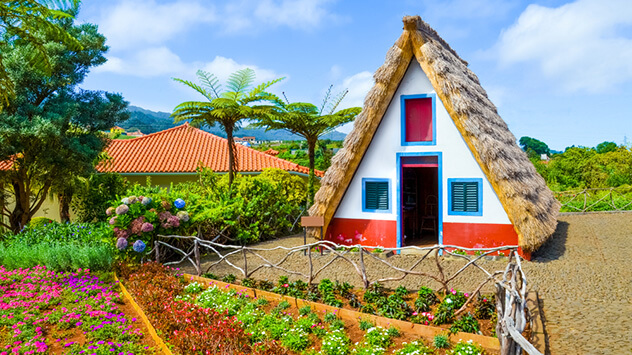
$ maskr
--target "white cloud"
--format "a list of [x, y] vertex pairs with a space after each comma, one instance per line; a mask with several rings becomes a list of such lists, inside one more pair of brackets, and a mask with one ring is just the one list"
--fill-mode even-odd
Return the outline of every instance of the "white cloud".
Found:
[[581, 91], [592, 92], [604, 91], [622, 83], [632, 80], [632, 38], [629, 30], [632, 23], [632, 8], [628, 0], [580, 0], [555, 8], [549, 8], [537, 5], [529, 5], [515, 23], [502, 33], [494, 49], [497, 53], [499, 62], [505, 67], [519, 62], [534, 63], [546, 77], [551, 79], [564, 90], [571, 92]]
[[273, 0], [260, 0], [257, 5], [254, 14], [258, 19], [265, 23], [276, 25], [282, 25], [297, 29], [309, 29], [319, 26], [324, 20], [336, 18], [325, 8], [325, 5], [332, 2], [331, 0], [283, 0], [279, 1]]
[[219, 79], [220, 83], [225, 83], [229, 76], [231, 74], [238, 70], [249, 68], [254, 70], [256, 75], [256, 82], [264, 82], [276, 79], [285, 76], [279, 74], [272, 70], [261, 68], [255, 65], [238, 63], [233, 59], [220, 56], [216, 56], [213, 61], [194, 67], [199, 68], [213, 74]]
[[[340, 108], [359, 107], [363, 107], [365, 98], [370, 89], [374, 86], [373, 74], [367, 71], [363, 71], [351, 76], [345, 78], [341, 84], [334, 87], [334, 92], [336, 93], [342, 91], [340, 90], [349, 89], [348, 93], [340, 105]], [[353, 127], [353, 122], [352, 122], [338, 128], [337, 130], [345, 133], [349, 133]]]
[[442, 1], [439, 6], [436, 0], [426, 0], [422, 2], [425, 4], [424, 17], [436, 19], [448, 19], [452, 21], [456, 19], [483, 19], [498, 18], [503, 16], [509, 12], [515, 5], [517, 1], [501, 0], [456, 0]]
[[195, 1], [183, 0], [158, 5], [155, 0], [121, 0], [110, 9], [102, 9], [104, 16], [96, 22], [100, 24], [100, 30], [107, 36], [108, 42], [114, 50], [125, 49], [141, 44], [159, 44], [189, 30], [192, 26], [202, 23], [211, 23], [216, 22], [217, 18], [214, 8]]
[[347, 108], [348, 107], [363, 107], [365, 97], [374, 84], [373, 74], [367, 71], [363, 71], [352, 76], [345, 78], [340, 86], [340, 90], [348, 89], [349, 91], [347, 95], [341, 104], [341, 107]]
[[167, 75], [174, 75], [186, 71], [189, 66], [185, 65], [177, 55], [172, 52], [166, 47], [154, 47], [141, 50], [133, 54], [131, 58], [124, 60], [118, 57], [111, 56], [105, 64], [95, 69], [95, 72], [106, 72], [141, 77], [151, 77]]

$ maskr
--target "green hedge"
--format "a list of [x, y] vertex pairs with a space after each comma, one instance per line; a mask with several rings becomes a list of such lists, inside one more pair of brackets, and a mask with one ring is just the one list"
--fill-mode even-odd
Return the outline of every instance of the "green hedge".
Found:
[[51, 223], [26, 227], [20, 234], [6, 236], [0, 244], [0, 263], [8, 269], [25, 268], [33, 267], [37, 265], [44, 265], [50, 269], [58, 271], [73, 271], [79, 269], [89, 269], [97, 271], [106, 271], [111, 269], [114, 258], [114, 249], [107, 241], [111, 233], [111, 229], [106, 224], [67, 224]]

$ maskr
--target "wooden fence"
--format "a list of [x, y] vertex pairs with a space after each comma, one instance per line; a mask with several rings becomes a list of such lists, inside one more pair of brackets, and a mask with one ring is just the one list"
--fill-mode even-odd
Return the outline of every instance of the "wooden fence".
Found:
[[562, 205], [561, 212], [583, 212], [606, 211], [628, 211], [632, 210], [632, 188], [626, 187], [620, 188], [589, 188], [581, 190], [571, 191], [554, 192], [555, 196]]
[[[266, 248], [220, 244], [193, 236], [159, 235], [151, 251], [156, 260], [160, 262], [166, 250], [172, 250], [181, 256], [181, 260], [164, 263], [164, 265], [174, 265], [189, 261], [200, 276], [203, 272], [201, 262], [203, 253], [217, 257], [206, 267], [206, 272], [223, 262], [236, 270], [245, 278], [250, 278], [254, 273], [263, 268], [277, 269], [287, 274], [303, 278], [308, 284], [312, 284], [318, 275], [337, 260], [342, 260], [350, 265], [350, 269], [358, 276], [364, 287], [368, 288], [377, 282], [399, 281], [410, 275], [424, 276], [434, 280], [442, 285], [441, 290], [448, 291], [452, 282], [468, 268], [476, 268], [482, 271], [485, 276], [460, 309], [456, 311], [455, 316], [461, 314], [486, 284], [493, 281], [496, 287], [498, 322], [496, 328], [496, 333], [501, 345], [501, 355], [514, 355], [521, 354], [523, 349], [530, 355], [542, 354], [522, 336], [527, 320], [525, 311], [527, 279], [522, 269], [517, 246], [505, 246], [494, 248], [466, 248], [450, 245], [438, 245], [427, 247], [410, 246], [399, 248], [381, 248], [385, 252], [399, 253], [412, 251], [419, 256], [408, 269], [396, 266], [372, 252], [376, 248], [359, 245], [349, 246], [339, 245], [329, 241], [317, 241], [313, 243], [292, 247], [278, 246], [271, 248]], [[506, 269], [499, 271], [488, 271], [477, 262], [498, 252], [510, 250]], [[402, 274], [397, 277], [384, 277], [371, 280], [368, 276], [366, 258], [374, 258], [381, 267], [389, 268]], [[465, 265], [452, 274], [447, 274], [441, 264], [442, 254], [465, 260]], [[307, 269], [293, 270], [283, 265], [289, 257], [297, 254], [306, 259]], [[323, 266], [315, 267], [313, 260], [313, 252], [326, 254], [331, 257]], [[285, 256], [274, 262], [260, 254], [271, 251], [285, 251]], [[425, 260], [433, 257], [436, 270], [417, 270], [419, 265]], [[456, 249], [473, 252], [478, 255], [461, 255], [450, 251]], [[167, 242], [177, 240], [179, 245], [189, 243], [186, 251]], [[255, 265], [249, 265], [248, 258], [249, 254], [260, 262]], [[238, 266], [229, 259], [243, 258], [243, 266]]]

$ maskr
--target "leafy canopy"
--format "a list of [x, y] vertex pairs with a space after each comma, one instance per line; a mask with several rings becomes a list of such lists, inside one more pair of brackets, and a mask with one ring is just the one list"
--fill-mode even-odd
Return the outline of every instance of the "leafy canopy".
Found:
[[24, 58], [28, 66], [43, 71], [48, 74], [52, 73], [52, 63], [45, 45], [48, 39], [52, 39], [74, 50], [80, 50], [82, 44], [54, 20], [73, 18], [78, 10], [79, 0], [59, 0], [53, 1], [21, 0], [1, 0], [0, 5], [0, 66], [0, 112], [9, 103], [14, 94], [15, 85], [6, 69], [3, 55], [13, 41], [18, 40], [30, 47]]
[[79, 42], [80, 46], [69, 46], [52, 36], [45, 29], [33, 31], [33, 35], [41, 39], [50, 62], [50, 70], [27, 64], [39, 49], [16, 37], [3, 37], [6, 41], [3, 53], [3, 61], [6, 72], [15, 86], [15, 94], [9, 105], [0, 115], [0, 161], [12, 161], [12, 168], [0, 174], [0, 180], [7, 188], [3, 197], [14, 204], [14, 210], [3, 209], [3, 214], [9, 218], [9, 226], [15, 232], [28, 223], [31, 217], [41, 206], [52, 186], [60, 185], [76, 176], [86, 176], [94, 171], [94, 163], [108, 143], [108, 138], [100, 133], [128, 118], [126, 110], [127, 104], [120, 95], [105, 92], [81, 90], [78, 86], [92, 67], [102, 64], [106, 61], [104, 54], [108, 48], [105, 44], [105, 37], [98, 32], [96, 26], [91, 24], [74, 25], [71, 18], [62, 18], [54, 22]]

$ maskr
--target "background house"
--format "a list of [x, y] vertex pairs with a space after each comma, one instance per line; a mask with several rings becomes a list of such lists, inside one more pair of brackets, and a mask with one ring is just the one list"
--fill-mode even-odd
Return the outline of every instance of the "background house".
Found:
[[499, 115], [473, 72], [468, 69], [467, 65], [433, 29], [417, 16], [404, 18], [404, 32], [387, 54], [385, 63], [374, 75], [376, 84], [367, 96], [363, 110], [354, 123], [354, 127], [323, 179], [309, 214], [325, 217], [326, 238], [339, 243], [397, 247], [407, 245], [441, 244], [468, 247], [492, 247], [518, 244], [526, 257], [546, 240], [555, 230], [559, 205]]

